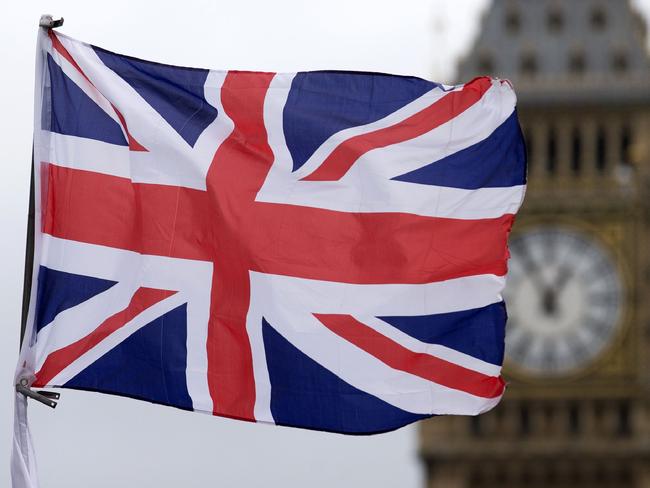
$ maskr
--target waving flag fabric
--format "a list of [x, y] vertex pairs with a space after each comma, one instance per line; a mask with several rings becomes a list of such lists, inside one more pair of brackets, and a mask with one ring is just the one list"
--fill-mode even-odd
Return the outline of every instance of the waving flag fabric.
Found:
[[38, 225], [30, 320], [17, 377], [29, 377], [30, 384], [105, 392], [232, 418], [344, 433], [384, 432], [436, 414], [477, 414], [496, 406], [505, 389], [501, 375], [506, 314], [501, 295], [507, 268], [507, 237], [525, 191], [525, 152], [510, 83], [482, 77], [451, 87], [416, 78], [383, 74], [329, 71], [289, 73], [218, 71], [170, 66], [119, 55], [52, 32], [40, 42], [35, 151]]

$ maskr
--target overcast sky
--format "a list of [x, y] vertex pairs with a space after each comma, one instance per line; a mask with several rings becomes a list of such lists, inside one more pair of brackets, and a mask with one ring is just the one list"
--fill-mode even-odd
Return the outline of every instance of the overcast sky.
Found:
[[[289, 0], [244, 0], [224, 2], [203, 0], [160, 0], [153, 2], [114, 0], [110, 2], [33, 0], [4, 6], [0, 39], [2, 74], [0, 78], [0, 160], [3, 170], [0, 179], [0, 329], [0, 386], [0, 465], [0, 486], [9, 486], [9, 464], [13, 402], [11, 388], [18, 344], [32, 129], [33, 68], [37, 20], [41, 13], [49, 12], [67, 19], [61, 32], [114, 51], [161, 62], [206, 68], [287, 71], [319, 69], [348, 69], [410, 74], [445, 82], [452, 80], [455, 59], [468, 49], [488, 0], [390, 0], [331, 0], [324, 2]], [[373, 437], [350, 437], [238, 422], [105, 395], [62, 390], [62, 401], [55, 411], [34, 402], [29, 406], [43, 488], [110, 487], [347, 487], [418, 487], [423, 476], [416, 458], [417, 432], [415, 427]], [[650, 0], [635, 0], [646, 15], [650, 12]]]

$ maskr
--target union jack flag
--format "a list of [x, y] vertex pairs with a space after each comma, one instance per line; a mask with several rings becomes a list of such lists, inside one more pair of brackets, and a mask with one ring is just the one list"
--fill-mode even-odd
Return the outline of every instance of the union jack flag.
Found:
[[35, 149], [37, 228], [31, 309], [17, 378], [29, 378], [30, 384], [105, 392], [232, 418], [344, 433], [371, 433], [391, 430], [434, 414], [479, 414], [497, 404], [505, 389], [501, 374], [506, 314], [501, 294], [507, 267], [507, 237], [525, 191], [525, 149], [515, 110], [516, 98], [509, 82], [483, 77], [452, 87], [417, 78], [383, 74], [329, 71], [286, 73], [219, 71], [170, 66], [119, 55], [51, 31], [42, 37], [38, 54]]

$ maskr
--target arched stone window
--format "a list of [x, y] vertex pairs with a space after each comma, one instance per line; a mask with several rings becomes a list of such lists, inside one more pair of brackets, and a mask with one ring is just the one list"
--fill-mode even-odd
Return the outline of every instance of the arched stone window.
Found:
[[570, 53], [568, 65], [570, 73], [577, 76], [581, 75], [585, 72], [586, 68], [586, 61], [584, 53], [582, 50], [577, 50]]
[[593, 30], [598, 31], [602, 31], [606, 28], [607, 24], [607, 16], [605, 11], [602, 6], [596, 6], [591, 10], [590, 15], [590, 24]]
[[537, 59], [534, 53], [530, 52], [522, 54], [520, 61], [520, 73], [524, 76], [531, 77], [535, 75], [538, 70], [538, 66]]
[[481, 417], [479, 416], [473, 416], [471, 417], [470, 418], [470, 422], [469, 426], [470, 434], [474, 437], [478, 437], [482, 436], [483, 433]]
[[606, 145], [606, 134], [605, 130], [603, 126], [599, 126], [596, 133], [596, 168], [598, 172], [603, 173], [605, 169], [606, 165], [607, 150]]
[[624, 164], [631, 164], [632, 162], [630, 151], [632, 144], [632, 136], [630, 127], [628, 125], [624, 125], [621, 129], [620, 136], [620, 162]]
[[531, 170], [533, 159], [534, 142], [533, 135], [533, 131], [525, 127], [524, 132], [524, 138], [526, 150], [528, 172], [532, 171]]
[[580, 432], [580, 418], [579, 405], [575, 403], [571, 403], [568, 408], [568, 424], [567, 426], [569, 434], [574, 435], [578, 435]]
[[632, 431], [631, 424], [631, 416], [630, 407], [629, 402], [623, 401], [618, 405], [617, 418], [617, 430], [616, 434], [620, 437], [629, 437]]
[[477, 70], [479, 74], [494, 74], [494, 64], [493, 57], [488, 53], [481, 53], [478, 58], [477, 65]]
[[554, 7], [547, 12], [546, 22], [549, 32], [556, 34], [562, 31], [564, 27], [564, 17], [562, 11], [558, 7]]
[[531, 415], [529, 405], [523, 402], [519, 411], [519, 434], [524, 437], [530, 435], [531, 431]]
[[547, 157], [546, 166], [547, 172], [551, 175], [555, 174], [557, 167], [557, 156], [558, 158], [556, 130], [553, 126], [549, 130], [547, 137]]
[[505, 19], [505, 27], [507, 32], [512, 35], [515, 35], [519, 33], [521, 28], [521, 18], [518, 11], [514, 9], [511, 9], [506, 12]]
[[611, 56], [611, 67], [614, 72], [619, 73], [623, 73], [627, 71], [629, 62], [628, 63], [628, 58], [625, 52], [621, 51], [615, 51]]
[[580, 132], [578, 127], [574, 127], [572, 131], [571, 138], [571, 168], [574, 175], [578, 175], [581, 170], [582, 146], [582, 141]]

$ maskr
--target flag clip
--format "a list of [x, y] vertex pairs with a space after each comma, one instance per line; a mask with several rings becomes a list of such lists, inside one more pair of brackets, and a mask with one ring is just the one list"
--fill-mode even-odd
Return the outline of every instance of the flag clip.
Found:
[[52, 15], [46, 14], [41, 16], [39, 22], [39, 26], [49, 29], [57, 28], [62, 26], [64, 22], [64, 18], [54, 19]]
[[52, 408], [56, 408], [57, 404], [55, 400], [59, 400], [60, 394], [55, 392], [45, 391], [41, 390], [37, 391], [32, 390], [28, 385], [28, 380], [22, 379], [19, 383], [15, 385], [16, 391], [24, 395], [48, 406]]

